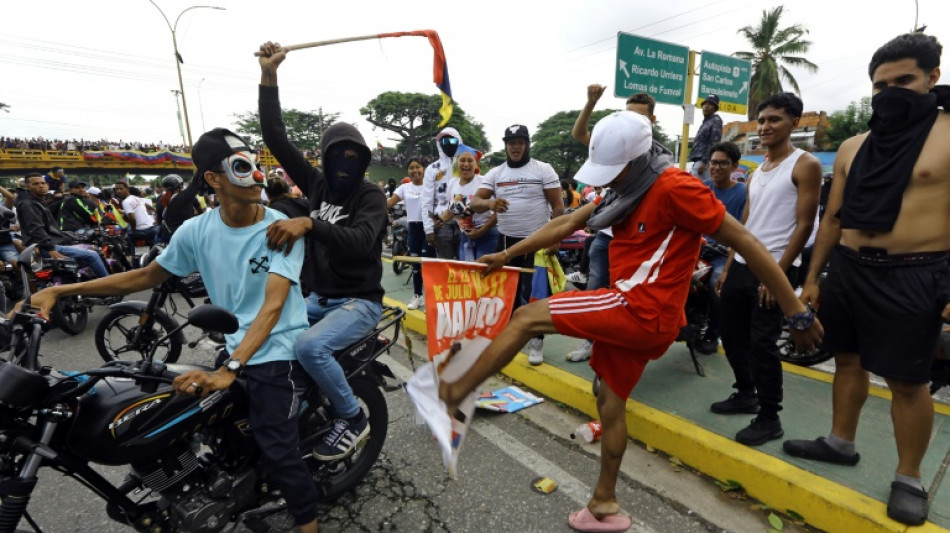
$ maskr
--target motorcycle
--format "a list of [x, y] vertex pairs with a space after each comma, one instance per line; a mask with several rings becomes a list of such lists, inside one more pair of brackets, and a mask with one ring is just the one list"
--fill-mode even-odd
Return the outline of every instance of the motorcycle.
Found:
[[[31, 310], [17, 312], [11, 320], [0, 319], [12, 330], [12, 360], [0, 362], [0, 533], [13, 533], [22, 518], [40, 532], [28, 509], [40, 468], [51, 468], [73, 478], [105, 501], [109, 518], [142, 532], [216, 532], [240, 522], [253, 531], [268, 531], [263, 519], [287, 508], [279, 492], [271, 487], [248, 421], [248, 401], [244, 379], [238, 378], [228, 390], [217, 391], [205, 398], [177, 395], [170, 384], [175, 376], [199, 366], [169, 365], [153, 360], [154, 350], [144, 359], [133, 361], [112, 361], [99, 368], [77, 373], [64, 372], [37, 365], [44, 320]], [[312, 450], [330, 428], [329, 401], [313, 386], [307, 392], [299, 413], [300, 452], [316, 483], [322, 501], [333, 501], [360, 483], [378, 457], [386, 437], [389, 414], [382, 389], [393, 372], [376, 358], [398, 340], [403, 310], [386, 309], [381, 327], [336, 355], [362, 408], [368, 415], [372, 431], [368, 439], [348, 457], [333, 461], [317, 461]], [[186, 324], [224, 333], [237, 331], [238, 321], [229, 311], [205, 303], [190, 310]], [[121, 484], [112, 484], [89, 465], [129, 466], [129, 474]], [[392, 341], [379, 337], [388, 328], [395, 328]]]
[[[566, 275], [579, 269], [582, 258], [586, 252], [585, 248], [585, 244], [590, 235], [587, 231], [582, 229], [574, 232], [562, 240], [559, 247], [558, 258]], [[587, 283], [572, 282], [579, 290], [586, 290]]]
[[[74, 283], [95, 277], [85, 269], [81, 269], [76, 261], [70, 258], [43, 258], [35, 245], [31, 245], [21, 252], [17, 260], [17, 267], [19, 271], [22, 285], [27, 293], [34, 293], [38, 290], [52, 286]], [[122, 298], [120, 297], [108, 297], [104, 298], [77, 296], [66, 296], [58, 300], [51, 312], [51, 323], [70, 335], [75, 335], [84, 330], [88, 322], [89, 309], [95, 305], [110, 304]]]
[[[177, 362], [186, 340], [175, 317], [180, 315], [174, 295], [181, 297], [190, 308], [194, 308], [196, 299], [206, 299], [208, 295], [200, 274], [196, 272], [184, 277], [172, 276], [153, 290], [148, 302], [136, 301], [125, 301], [111, 305], [108, 313], [100, 320], [94, 335], [97, 352], [106, 362], [125, 358], [135, 353], [139, 359], [154, 351], [157, 358], [167, 363]], [[160, 254], [165, 246], [156, 244], [141, 258], [142, 268], [146, 266]], [[215, 332], [203, 331], [202, 336], [187, 345], [193, 349], [204, 337], [210, 337], [217, 342], [224, 342]], [[169, 336], [172, 331], [178, 332]], [[158, 344], [159, 339], [165, 340]]]
[[[392, 209], [392, 216], [393, 220], [390, 225], [392, 241], [391, 246], [392, 257], [409, 255], [408, 242], [408, 219], [403, 206], [397, 204]], [[392, 266], [394, 273], [398, 275], [402, 274], [409, 265], [400, 261], [393, 261]]]
[[703, 366], [695, 354], [709, 325], [709, 285], [714, 267], [712, 261], [717, 257], [724, 257], [728, 255], [728, 249], [722, 245], [714, 242], [704, 241], [692, 275], [689, 292], [684, 311], [688, 323], [680, 329], [677, 341], [685, 343], [692, 359], [697, 375], [705, 376]]

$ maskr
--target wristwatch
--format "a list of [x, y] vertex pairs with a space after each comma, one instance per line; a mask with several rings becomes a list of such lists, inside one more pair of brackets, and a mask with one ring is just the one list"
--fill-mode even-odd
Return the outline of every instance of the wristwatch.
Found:
[[813, 325], [815, 318], [814, 312], [810, 307], [804, 312], [798, 313], [785, 319], [787, 326], [791, 329], [799, 331], [804, 331], [809, 329]]
[[240, 376], [243, 371], [244, 365], [240, 360], [233, 358], [228, 358], [224, 363], [224, 368], [236, 376]]

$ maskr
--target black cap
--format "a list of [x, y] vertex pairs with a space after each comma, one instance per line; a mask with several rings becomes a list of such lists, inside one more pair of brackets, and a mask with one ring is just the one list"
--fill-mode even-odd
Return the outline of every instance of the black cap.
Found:
[[72, 180], [67, 183], [67, 188], [72, 189], [80, 187], [88, 187], [88, 183], [78, 180]]
[[524, 138], [527, 142], [530, 138], [529, 132], [527, 126], [516, 124], [506, 128], [504, 138], [503, 136], [503, 141], [506, 142], [511, 139], [518, 138]]
[[708, 102], [714, 104], [718, 110], [720, 104], [720, 100], [718, 95], [708, 95], [703, 101], [701, 105], [706, 103]]
[[224, 128], [216, 128], [203, 134], [192, 147], [192, 161], [196, 168], [195, 179], [201, 179], [206, 171], [210, 170], [219, 164], [226, 158], [235, 153], [243, 151], [254, 152], [242, 137]]

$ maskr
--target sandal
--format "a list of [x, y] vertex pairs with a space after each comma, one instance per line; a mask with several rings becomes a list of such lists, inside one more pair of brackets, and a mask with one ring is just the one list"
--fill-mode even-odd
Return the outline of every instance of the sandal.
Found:
[[887, 506], [887, 515], [891, 518], [904, 524], [915, 526], [923, 524], [927, 520], [929, 505], [927, 492], [897, 481], [891, 483], [891, 491]]
[[783, 450], [791, 456], [849, 466], [854, 466], [860, 461], [860, 454], [856, 453], [852, 455], [848, 455], [840, 453], [827, 444], [824, 437], [820, 437], [814, 440], [788, 440], [783, 443]]
[[629, 516], [621, 514], [616, 514], [608, 515], [599, 520], [594, 517], [587, 506], [577, 512], [570, 514], [568, 522], [571, 528], [582, 533], [618, 533], [626, 531], [632, 526], [632, 520]]

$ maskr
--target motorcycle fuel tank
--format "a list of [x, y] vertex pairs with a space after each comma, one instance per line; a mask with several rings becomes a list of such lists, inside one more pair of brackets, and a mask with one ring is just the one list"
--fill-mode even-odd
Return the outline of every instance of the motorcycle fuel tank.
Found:
[[95, 389], [79, 400], [77, 411], [67, 438], [70, 449], [82, 457], [96, 463], [107, 465], [121, 465], [153, 458], [172, 445], [188, 440], [199, 429], [246, 418], [247, 412], [243, 383], [236, 382], [230, 389], [215, 392], [205, 398], [177, 395], [169, 384], [159, 386], [154, 392], [143, 392], [142, 386], [127, 378], [106, 378], [96, 384]]

